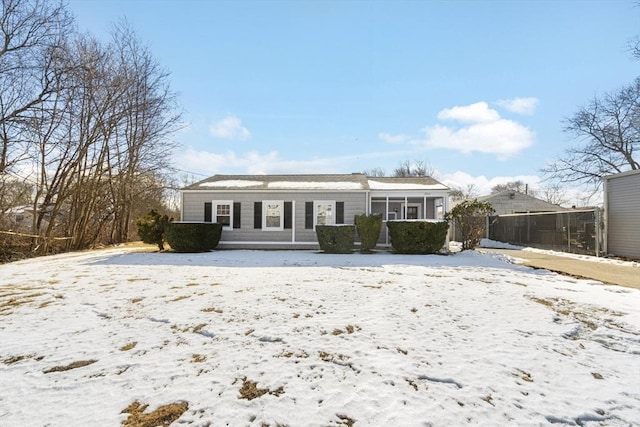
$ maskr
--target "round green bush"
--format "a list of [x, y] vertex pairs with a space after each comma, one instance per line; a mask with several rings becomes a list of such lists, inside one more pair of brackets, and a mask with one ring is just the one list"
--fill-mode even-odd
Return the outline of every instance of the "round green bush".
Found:
[[316, 225], [316, 233], [321, 250], [327, 253], [335, 253], [339, 254], [346, 253], [353, 253], [354, 225]]
[[449, 225], [447, 221], [390, 221], [386, 223], [389, 230], [391, 243], [396, 252], [404, 254], [430, 254], [437, 253], [444, 245], [448, 231]]
[[203, 252], [213, 250], [218, 244], [220, 240], [222, 232], [222, 224], [216, 223], [186, 223], [175, 222], [167, 224], [166, 233], [166, 241], [175, 252]]

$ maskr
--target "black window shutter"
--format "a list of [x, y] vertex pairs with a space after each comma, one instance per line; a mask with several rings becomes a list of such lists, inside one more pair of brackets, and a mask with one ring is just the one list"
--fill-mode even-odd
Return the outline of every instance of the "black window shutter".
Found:
[[254, 229], [261, 229], [262, 227], [262, 202], [254, 202]]
[[204, 205], [204, 222], [212, 222], [212, 202], [205, 202]]
[[286, 202], [285, 200], [284, 205], [284, 228], [287, 229], [291, 229], [292, 227], [292, 202]]
[[336, 224], [344, 224], [344, 202], [336, 202]]
[[305, 202], [305, 229], [313, 229], [313, 202]]
[[239, 202], [234, 202], [233, 205], [233, 229], [237, 229], [241, 228], [241, 203]]

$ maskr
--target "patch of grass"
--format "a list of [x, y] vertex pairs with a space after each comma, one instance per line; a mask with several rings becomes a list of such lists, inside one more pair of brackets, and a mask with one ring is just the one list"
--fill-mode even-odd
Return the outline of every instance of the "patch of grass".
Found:
[[120, 413], [128, 413], [129, 417], [121, 423], [123, 427], [156, 427], [158, 426], [167, 427], [175, 421], [179, 419], [182, 414], [187, 411], [189, 406], [187, 402], [178, 402], [165, 405], [159, 407], [155, 410], [149, 413], [144, 413], [148, 406], [141, 404], [136, 400]]
[[[282, 386], [274, 390], [266, 388], [261, 389], [257, 387], [257, 382], [250, 381], [245, 376], [241, 380], [243, 384], [239, 391], [240, 393], [240, 399], [252, 400], [260, 397], [266, 394], [270, 394], [278, 397], [282, 394], [284, 394], [284, 390]], [[233, 384], [237, 383], [235, 380]]]
[[405, 378], [405, 381], [414, 388], [415, 391], [418, 391], [418, 386], [416, 382], [411, 379], [407, 378]]
[[347, 427], [351, 427], [355, 424], [356, 420], [349, 417], [349, 416], [342, 414], [336, 414], [336, 415], [340, 420], [337, 425], [342, 425]]
[[179, 296], [175, 298], [172, 300], [171, 301], [173, 302], [182, 300], [187, 299], [190, 297], [187, 295], [182, 295], [184, 296]]
[[199, 354], [193, 354], [191, 359], [191, 363], [201, 363], [205, 361], [206, 361], [207, 357], [203, 355]]
[[491, 395], [488, 395], [482, 398], [481, 399], [486, 402], [495, 407], [495, 404], [493, 403], [493, 399]]
[[201, 331], [206, 325], [207, 327], [207, 323], [202, 323], [193, 327], [192, 331], [193, 333], [197, 333]]
[[120, 351], [128, 351], [136, 347], [137, 343], [137, 342], [133, 341], [135, 342], [131, 342], [119, 348]]
[[220, 314], [224, 313], [222, 309], [218, 309], [214, 307], [208, 307], [206, 308], [201, 309], [202, 312], [214, 312]]
[[66, 371], [82, 367], [90, 365], [98, 361], [90, 358], [90, 360], [78, 361], [70, 363], [69, 365], [57, 366], [50, 368], [44, 370], [43, 373], [47, 374], [49, 373]]
[[135, 304], [140, 302], [145, 298], [139, 297], [135, 298], [133, 298], [130, 302]]

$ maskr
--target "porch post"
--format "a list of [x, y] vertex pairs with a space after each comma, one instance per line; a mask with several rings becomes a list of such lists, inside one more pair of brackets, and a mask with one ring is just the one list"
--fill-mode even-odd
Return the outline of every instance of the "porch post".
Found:
[[296, 239], [296, 218], [295, 211], [296, 213], [295, 206], [295, 200], [292, 200], [292, 243], [295, 243]]
[[403, 219], [407, 220], [408, 204], [408, 198], [409, 197], [405, 196], [404, 201], [404, 208]]
[[[423, 219], [427, 219], [427, 197], [425, 194], [423, 201]], [[435, 215], [435, 202], [434, 204], [434, 217]]]

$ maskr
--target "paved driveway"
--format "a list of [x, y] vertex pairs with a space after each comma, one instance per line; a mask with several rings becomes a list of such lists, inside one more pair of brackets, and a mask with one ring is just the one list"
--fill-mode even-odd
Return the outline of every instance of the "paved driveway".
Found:
[[552, 271], [577, 277], [597, 280], [609, 284], [623, 286], [640, 289], [640, 268], [631, 266], [580, 260], [568, 257], [552, 255], [547, 253], [510, 249], [479, 248], [478, 251], [483, 252], [490, 252], [503, 254], [517, 259], [519, 263], [532, 267], [546, 269]]

